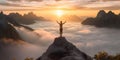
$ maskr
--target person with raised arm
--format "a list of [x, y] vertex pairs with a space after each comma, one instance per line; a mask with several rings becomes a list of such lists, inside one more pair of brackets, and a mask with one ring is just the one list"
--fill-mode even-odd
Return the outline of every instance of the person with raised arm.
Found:
[[57, 21], [58, 25], [59, 23], [60, 28], [59, 29], [60, 33], [60, 37], [62, 37], [63, 31], [63, 26], [66, 22], [67, 21], [62, 22], [64, 21], [59, 21], [61, 22]]

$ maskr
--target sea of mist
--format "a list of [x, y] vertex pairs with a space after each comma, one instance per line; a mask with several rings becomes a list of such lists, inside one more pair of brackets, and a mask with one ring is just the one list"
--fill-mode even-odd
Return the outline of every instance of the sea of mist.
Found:
[[[109, 54], [113, 54], [120, 53], [120, 45], [119, 47], [120, 41], [120, 36], [119, 38], [120, 33], [119, 29], [105, 28], [99, 28], [92, 26], [83, 25], [79, 22], [67, 22], [64, 26], [64, 38], [65, 36], [67, 40], [74, 44], [81, 50], [92, 56], [96, 53], [100, 51], [105, 51], [109, 53]], [[52, 34], [53, 35], [55, 35], [52, 37], [59, 36], [59, 25], [55, 22], [37, 22], [36, 24], [30, 25], [28, 26], [36, 30], [40, 30], [38, 29], [42, 30], [41, 29]]]
[[[119, 29], [102, 28], [98, 28], [93, 26], [80, 25], [82, 24], [79, 22], [66, 22], [68, 23], [64, 24], [64, 32], [63, 36], [66, 37], [67, 40], [72, 43], [78, 48], [82, 51], [93, 57], [94, 55], [95, 54], [100, 51], [105, 51], [109, 53], [109, 54], [113, 54], [120, 53], [120, 45], [119, 47], [120, 41], [120, 36], [119, 38], [120, 33]], [[18, 32], [20, 35], [25, 41], [21, 44], [10, 46], [4, 47], [3, 52], [6, 52], [7, 56], [1, 55], [4, 57], [2, 58], [7, 57], [10, 59], [15, 58], [18, 60], [22, 60], [26, 58], [27, 57], [31, 57], [35, 59], [42, 55], [46, 50], [50, 44], [54, 41], [54, 38], [59, 36], [59, 25], [55, 22], [48, 22], [38, 21], [34, 24], [28, 25], [26, 25], [34, 29], [34, 31], [30, 31], [26, 29], [21, 27], [22, 28], [17, 28], [15, 27]]]

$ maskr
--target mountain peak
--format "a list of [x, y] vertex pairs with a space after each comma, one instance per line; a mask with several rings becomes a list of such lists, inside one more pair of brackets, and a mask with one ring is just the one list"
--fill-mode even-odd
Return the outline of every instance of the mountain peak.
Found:
[[65, 37], [57, 37], [57, 39], [56, 37], [53, 43], [53, 44], [50, 45], [47, 50], [42, 56], [37, 59], [38, 60], [92, 60], [92, 58], [86, 54], [82, 52], [77, 48], [75, 47], [77, 46], [75, 46], [71, 43], [67, 41]]
[[[65, 43], [69, 43], [68, 42], [65, 37], [59, 37], [55, 38], [55, 39], [53, 43], [54, 45], [59, 46], [60, 45], [61, 47], [61, 43], [63, 46]], [[64, 44], [63, 45], [63, 43], [64, 43]]]
[[[15, 26], [18, 27], [23, 27], [31, 31], [32, 31], [32, 29], [26, 26], [24, 26], [16, 22], [13, 18], [8, 16], [9, 15], [4, 14], [1, 10], [0, 15], [0, 39], [7, 38], [7, 39], [20, 40], [22, 39], [17, 31], [14, 27]], [[12, 26], [13, 24], [14, 26]]]
[[9, 23], [13, 24], [11, 22], [14, 20], [10, 20], [10, 19], [7, 15], [3, 14], [2, 10], [0, 13], [0, 39], [6, 38], [15, 39], [13, 40], [17, 39], [21, 39], [17, 32], [13, 26], [9, 24]]
[[104, 10], [100, 10], [97, 15], [97, 18], [100, 18], [106, 15], [106, 12]]
[[112, 28], [118, 28], [116, 29], [120, 28], [120, 15], [116, 15], [114, 12], [110, 11], [107, 13], [103, 10], [100, 10], [95, 18], [89, 18], [88, 20], [88, 18], [82, 22], [82, 24], [87, 25], [92, 25], [98, 27]]
[[108, 14], [113, 15], [115, 15], [114, 12], [110, 11], [109, 10]]
[[98, 14], [102, 13], [106, 13], [104, 10], [100, 10], [98, 13]]

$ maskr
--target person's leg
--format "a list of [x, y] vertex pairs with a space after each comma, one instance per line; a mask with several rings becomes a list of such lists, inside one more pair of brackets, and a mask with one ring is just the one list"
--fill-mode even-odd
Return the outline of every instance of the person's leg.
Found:
[[63, 31], [62, 27], [60, 30], [60, 37], [62, 37]]

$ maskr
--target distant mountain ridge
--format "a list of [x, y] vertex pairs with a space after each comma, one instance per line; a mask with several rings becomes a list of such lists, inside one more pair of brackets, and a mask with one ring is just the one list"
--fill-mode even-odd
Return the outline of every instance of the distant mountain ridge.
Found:
[[38, 60], [92, 60], [92, 58], [83, 52], [82, 52], [77, 48], [75, 47], [77, 46], [75, 46], [71, 43], [67, 41], [65, 37], [57, 37], [57, 39], [56, 37], [53, 43], [53, 44], [50, 45], [47, 50], [42, 56], [37, 59]]
[[[84, 20], [85, 16], [80, 16], [80, 17], [76, 15], [65, 15], [63, 16], [63, 20], [65, 20], [71, 22], [82, 22]], [[61, 17], [61, 19], [62, 19], [62, 18]]]
[[36, 22], [36, 20], [39, 21], [46, 21], [46, 19], [45, 18], [36, 16], [33, 12], [29, 12], [28, 14], [24, 14], [23, 17], [21, 14], [17, 13], [10, 13], [8, 16], [14, 19], [17, 23], [24, 24], [29, 25], [27, 24], [32, 24]]
[[92, 25], [97, 27], [101, 27], [114, 28], [120, 28], [120, 14], [116, 15], [114, 12], [110, 11], [107, 13], [103, 10], [100, 10], [95, 18], [89, 17], [91, 18], [88, 18], [81, 23], [84, 25]]
[[15, 28], [13, 26], [19, 27], [23, 27], [31, 31], [33, 31], [33, 29], [26, 26], [24, 26], [18, 23], [12, 18], [7, 15], [6, 15], [2, 12], [0, 12], [0, 39], [5, 39], [3, 38], [9, 39], [18, 40], [22, 40], [22, 39]]

